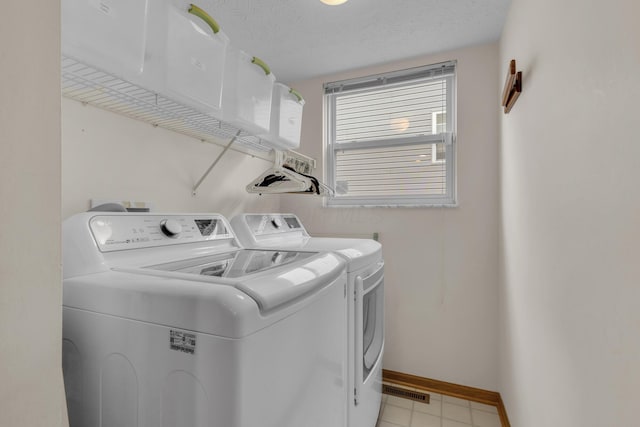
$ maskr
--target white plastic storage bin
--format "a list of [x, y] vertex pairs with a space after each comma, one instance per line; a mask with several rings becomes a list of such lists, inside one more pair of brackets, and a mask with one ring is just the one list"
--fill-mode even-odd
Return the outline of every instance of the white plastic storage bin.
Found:
[[62, 54], [127, 80], [139, 83], [144, 70], [147, 29], [148, 25], [148, 0], [61, 0], [62, 34]]
[[303, 107], [305, 102], [301, 95], [296, 91], [281, 83], [276, 82], [273, 89], [271, 114], [270, 129], [269, 133], [261, 136], [264, 139], [270, 142], [278, 148], [287, 149], [294, 149], [300, 146], [300, 138]]
[[220, 119], [222, 115], [222, 89], [227, 47], [229, 43], [228, 37], [223, 33], [215, 20], [202, 9], [188, 1], [172, 0], [154, 0], [151, 5], [152, 10], [153, 26], [150, 61], [154, 74], [154, 90], [165, 95], [169, 98]]
[[227, 50], [227, 61], [225, 69], [225, 75], [223, 97], [223, 114], [224, 120], [237, 126], [255, 135], [268, 133], [270, 125], [272, 94], [275, 78], [266, 64], [259, 59], [232, 47]]

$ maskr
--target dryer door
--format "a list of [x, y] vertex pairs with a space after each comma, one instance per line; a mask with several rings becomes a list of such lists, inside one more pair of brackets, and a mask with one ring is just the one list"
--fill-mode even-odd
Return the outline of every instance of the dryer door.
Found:
[[382, 352], [384, 340], [384, 270], [383, 263], [379, 262], [379, 267], [374, 273], [364, 278], [356, 277], [356, 308], [355, 312], [356, 342], [355, 362], [356, 370], [356, 400], [359, 393], [359, 388], [368, 381], [371, 373]]

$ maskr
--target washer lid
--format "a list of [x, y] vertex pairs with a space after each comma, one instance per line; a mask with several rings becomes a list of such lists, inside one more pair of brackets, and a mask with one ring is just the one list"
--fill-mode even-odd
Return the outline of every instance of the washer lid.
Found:
[[317, 252], [284, 251], [280, 250], [256, 250], [248, 249], [216, 254], [144, 267], [145, 269], [165, 271], [203, 276], [234, 279], [241, 278], [248, 275], [266, 271], [276, 267], [282, 266], [311, 257]]
[[144, 267], [135, 271], [165, 277], [172, 277], [188, 280], [231, 285], [247, 294], [258, 303], [261, 311], [269, 311], [281, 305], [298, 299], [331, 284], [344, 270], [346, 263], [333, 254], [302, 251], [270, 250], [255, 250], [248, 249], [201, 257]]
[[319, 290], [331, 284], [344, 272], [345, 262], [329, 252], [312, 257], [309, 262], [297, 265], [278, 274], [267, 278], [263, 277], [255, 277], [249, 280], [239, 283], [236, 287], [251, 296], [259, 304], [261, 311], [269, 311], [281, 305], [298, 299], [308, 294]]

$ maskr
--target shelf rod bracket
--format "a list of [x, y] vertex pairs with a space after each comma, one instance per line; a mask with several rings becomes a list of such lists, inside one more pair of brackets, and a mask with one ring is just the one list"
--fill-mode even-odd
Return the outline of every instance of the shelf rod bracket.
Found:
[[224, 148], [223, 150], [213, 162], [203, 175], [198, 181], [195, 185], [192, 190], [192, 194], [194, 197], [197, 193], [197, 190], [202, 183], [210, 173], [224, 155], [237, 139], [241, 132], [241, 130], [238, 130], [234, 137], [230, 141]]

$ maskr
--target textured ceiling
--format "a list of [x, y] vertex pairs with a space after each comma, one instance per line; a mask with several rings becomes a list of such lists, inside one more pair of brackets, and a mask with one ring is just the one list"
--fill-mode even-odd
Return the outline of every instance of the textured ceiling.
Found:
[[317, 0], [199, 0], [198, 4], [209, 12], [219, 23], [234, 45], [262, 59], [269, 64], [279, 81], [292, 82], [326, 74], [444, 51], [466, 46], [499, 40], [510, 0], [351, 0], [340, 6], [328, 6]]

